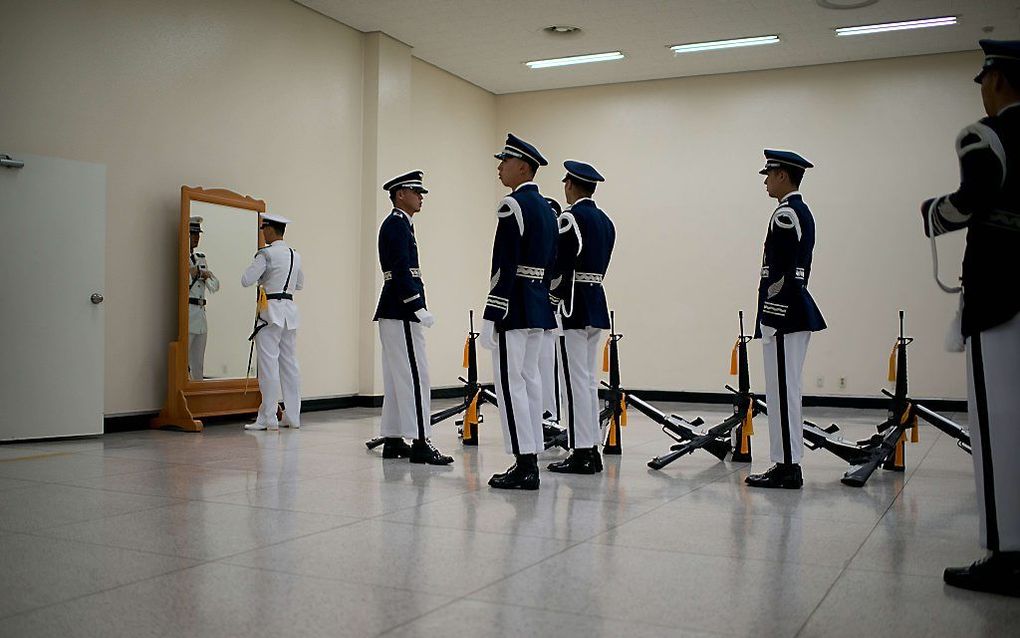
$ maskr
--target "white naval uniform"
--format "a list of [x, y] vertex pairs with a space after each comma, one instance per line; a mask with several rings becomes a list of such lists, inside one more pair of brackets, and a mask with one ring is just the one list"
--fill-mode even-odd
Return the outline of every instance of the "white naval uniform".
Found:
[[1020, 465], [1015, 458], [1020, 446], [1020, 423], [1016, 420], [1020, 412], [1020, 393], [1017, 388], [1020, 377], [1020, 313], [1007, 322], [979, 332], [967, 339], [968, 407], [973, 460], [980, 514], [979, 525], [981, 545], [988, 550], [1013, 552], [1020, 551]]
[[565, 329], [560, 340], [560, 357], [563, 362], [564, 389], [566, 412], [564, 417], [570, 449], [587, 449], [598, 445], [600, 438], [599, 399], [598, 398], [598, 355], [602, 339], [603, 330], [599, 328], [588, 327], [581, 329]]
[[[281, 392], [286, 408], [283, 419], [291, 426], [300, 427], [301, 396], [300, 391], [300, 374], [296, 351], [297, 330], [299, 326], [298, 306], [293, 300], [271, 299], [259, 318], [268, 323], [256, 334], [255, 340], [258, 352], [258, 378], [262, 399], [256, 423], [274, 429], [279, 426], [276, 414]], [[290, 279], [286, 292], [303, 290], [304, 282], [301, 258], [297, 251], [292, 251], [283, 240], [278, 240], [259, 250], [252, 262], [242, 275], [241, 284], [246, 288], [258, 282], [270, 294], [283, 292], [290, 272]], [[291, 254], [293, 254], [293, 268], [291, 271]]]
[[799, 464], [803, 454], [802, 373], [811, 334], [810, 330], [777, 335], [772, 327], [762, 325], [766, 393], [770, 438], [770, 458], [773, 463]]
[[207, 259], [204, 253], [193, 250], [190, 255], [189, 280], [189, 328], [188, 361], [189, 372], [191, 380], [202, 380], [204, 376], [204, 360], [207, 341], [208, 325], [205, 305], [192, 304], [190, 300], [194, 299], [205, 301], [208, 293], [216, 293], [220, 287], [220, 282], [217, 277], [210, 272], [210, 277], [206, 279], [197, 276], [208, 269]]

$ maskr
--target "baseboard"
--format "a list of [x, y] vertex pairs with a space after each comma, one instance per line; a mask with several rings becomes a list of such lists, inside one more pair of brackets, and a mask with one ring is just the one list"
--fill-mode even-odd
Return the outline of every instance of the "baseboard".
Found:
[[[663, 390], [627, 390], [647, 401], [658, 402], [717, 404], [732, 404], [733, 393], [725, 392], [671, 391]], [[378, 408], [382, 406], [382, 395], [347, 395], [343, 396], [306, 399], [302, 401], [302, 413], [355, 408]], [[883, 397], [816, 395], [804, 395], [803, 402], [804, 407], [819, 407], [865, 409], [887, 409], [890, 399]], [[110, 433], [148, 429], [150, 421], [159, 413], [155, 411], [124, 415], [109, 416], [104, 418], [104, 433]], [[918, 399], [921, 404], [937, 412], [967, 412], [967, 404], [964, 399]], [[445, 387], [431, 389], [431, 399], [463, 398], [464, 387]], [[237, 415], [222, 417], [205, 417], [202, 422], [212, 425], [222, 422], [237, 421]], [[607, 393], [603, 388], [599, 394], [606, 399]], [[492, 390], [492, 385], [485, 385], [488, 389]]]

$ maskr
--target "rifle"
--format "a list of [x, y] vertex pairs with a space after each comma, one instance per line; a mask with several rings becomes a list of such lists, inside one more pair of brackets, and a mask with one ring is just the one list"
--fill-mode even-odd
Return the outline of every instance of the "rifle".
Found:
[[[908, 398], [906, 399], [913, 407], [915, 415], [956, 440], [959, 447], [969, 454], [972, 454], [970, 433], [968, 429], [916, 402]], [[894, 395], [887, 390], [883, 388], [882, 393], [892, 398]]]
[[886, 421], [877, 426], [878, 433], [871, 438], [872, 446], [864, 461], [852, 465], [841, 480], [843, 484], [854, 487], [862, 487], [880, 464], [885, 469], [904, 472], [904, 463], [905, 431], [917, 426], [917, 419], [913, 412], [913, 407], [907, 396], [907, 345], [914, 340], [904, 336], [904, 310], [899, 310], [899, 333], [894, 347], [895, 355], [895, 367], [890, 371], [895, 378], [895, 386]]
[[[464, 395], [462, 402], [448, 408], [441, 410], [430, 415], [430, 423], [434, 425], [460, 413], [467, 411], [464, 428], [465, 432], [464, 445], [477, 445], [476, 430], [480, 418], [477, 413], [479, 403], [480, 387], [477, 382], [477, 369], [476, 340], [479, 335], [473, 328], [473, 309], [469, 313], [469, 330], [464, 352], [464, 366], [467, 370], [468, 378], [458, 377], [465, 384]], [[385, 437], [377, 437], [365, 442], [366, 447], [371, 451], [385, 442]], [[468, 435], [469, 427], [472, 433], [470, 443]]]
[[[851, 442], [837, 435], [839, 428], [834, 424], [824, 429], [807, 420], [802, 421], [805, 446], [812, 450], [824, 449], [844, 460], [851, 466], [840, 480], [843, 484], [854, 487], [862, 487], [878, 467], [885, 462], [889, 469], [903, 471], [902, 448], [906, 430], [916, 426], [916, 417], [913, 404], [907, 396], [907, 386], [906, 347], [913, 339], [903, 335], [903, 324], [904, 312], [899, 311], [900, 329], [894, 349], [895, 363], [891, 371], [896, 380], [895, 393], [883, 392], [892, 399], [886, 420], [877, 426], [877, 432], [867, 439]], [[760, 411], [767, 414], [767, 405], [756, 399]]]
[[[872, 443], [871, 439], [855, 442], [851, 442], [838, 435], [839, 427], [834, 423], [824, 429], [811, 421], [804, 419], [803, 424], [805, 447], [812, 450], [824, 449], [837, 456], [852, 465], [859, 463], [867, 457], [869, 447]], [[767, 404], [759, 398], [755, 397], [754, 402], [757, 413], [768, 414]]]
[[[750, 390], [749, 371], [746, 344], [753, 338], [744, 334], [743, 313], [738, 311], [739, 331], [735, 346], [736, 370], [731, 366], [731, 373], [738, 374], [738, 390], [726, 384], [726, 388], [734, 393], [733, 413], [721, 422], [705, 430], [694, 430], [705, 422], [700, 417], [691, 422], [672, 415], [663, 420], [652, 418], [662, 423], [664, 432], [679, 443], [670, 447], [670, 452], [651, 459], [648, 463], [649, 468], [660, 470], [681, 457], [703, 448], [722, 461], [731, 450], [730, 436], [735, 431], [740, 447], [733, 451], [734, 461], [743, 462], [750, 461], [750, 447], [748, 437], [752, 434], [750, 426], [754, 415], [759, 412]], [[645, 412], [632, 395], [631, 403], [641, 411]]]
[[609, 372], [609, 383], [599, 382], [608, 389], [606, 406], [600, 413], [600, 425], [604, 423], [606, 428], [606, 433], [603, 448], [603, 453], [609, 455], [620, 455], [622, 451], [621, 438], [621, 426], [626, 426], [626, 396], [620, 386], [619, 342], [624, 336], [615, 332], [615, 311], [610, 311], [611, 322], [610, 335], [607, 341], [608, 356], [604, 356], [603, 371]]

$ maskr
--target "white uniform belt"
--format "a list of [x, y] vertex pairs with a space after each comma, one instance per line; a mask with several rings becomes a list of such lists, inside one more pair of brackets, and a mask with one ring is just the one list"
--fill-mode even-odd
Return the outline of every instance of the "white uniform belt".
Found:
[[[421, 273], [420, 269], [414, 268], [409, 269], [409, 270], [412, 277], [417, 278], [421, 278]], [[383, 277], [384, 281], [388, 281], [392, 279], [393, 276], [392, 271], [383, 271]]]
[[603, 281], [603, 275], [598, 273], [576, 272], [574, 276], [576, 282], [584, 283], [601, 284]]
[[537, 279], [539, 280], [543, 278], [545, 273], [545, 269], [536, 267], [526, 266], [518, 266], [516, 271], [517, 276], [533, 279]]

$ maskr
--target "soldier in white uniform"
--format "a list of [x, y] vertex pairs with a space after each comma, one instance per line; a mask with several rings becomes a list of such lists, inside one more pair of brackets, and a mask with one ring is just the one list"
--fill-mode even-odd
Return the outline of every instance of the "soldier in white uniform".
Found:
[[204, 359], [207, 341], [208, 328], [206, 314], [207, 294], [217, 292], [220, 287], [220, 281], [208, 267], [206, 255], [196, 250], [200, 242], [203, 218], [199, 216], [192, 216], [189, 220], [190, 248], [189, 289], [189, 330], [188, 363], [191, 380], [202, 380], [204, 376]]
[[[256, 421], [244, 427], [249, 430], [277, 430], [279, 426], [300, 428], [301, 395], [300, 390], [300, 374], [296, 351], [297, 330], [299, 326], [299, 312], [291, 291], [303, 289], [304, 279], [300, 254], [286, 244], [283, 238], [289, 219], [278, 215], [263, 214], [261, 228], [266, 245], [257, 252], [252, 262], [242, 275], [241, 283], [245, 288], [257, 283], [265, 290], [268, 301], [267, 308], [260, 313], [255, 338], [258, 354], [258, 378], [262, 401]], [[283, 400], [286, 407], [281, 419], [277, 419], [277, 405], [280, 400], [281, 387]]]

